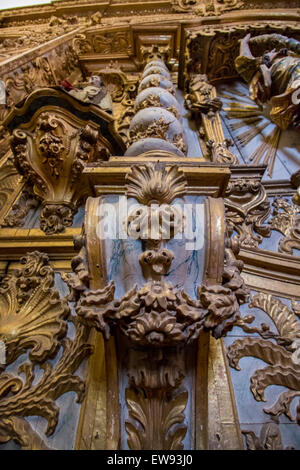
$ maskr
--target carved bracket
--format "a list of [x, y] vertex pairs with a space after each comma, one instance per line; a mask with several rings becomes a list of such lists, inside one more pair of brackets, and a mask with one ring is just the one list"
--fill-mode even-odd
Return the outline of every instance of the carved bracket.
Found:
[[[48, 235], [61, 232], [73, 224], [73, 219], [78, 207], [89, 193], [89, 187], [83, 182], [82, 175], [83, 169], [89, 161], [101, 160], [104, 154], [111, 154], [115, 148], [119, 150], [120, 138], [113, 129], [113, 118], [95, 106], [87, 104], [83, 105], [63, 91], [54, 89], [42, 89], [31, 94], [20, 109], [16, 109], [8, 118], [4, 124], [12, 130], [11, 145], [14, 156], [14, 162], [19, 173], [23, 175], [25, 180], [33, 189], [34, 196], [42, 202], [40, 221], [41, 229]], [[35, 112], [36, 107], [40, 108]]]

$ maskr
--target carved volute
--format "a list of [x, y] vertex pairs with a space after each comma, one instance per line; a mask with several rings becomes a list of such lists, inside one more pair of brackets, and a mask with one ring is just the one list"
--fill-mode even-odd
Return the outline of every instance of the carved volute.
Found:
[[88, 162], [105, 160], [112, 154], [121, 152], [124, 145], [114, 128], [114, 121], [111, 116], [96, 106], [81, 102], [70, 96], [60, 88], [45, 88], [32, 93], [21, 106], [17, 107], [10, 114], [5, 122], [11, 133], [11, 148], [13, 152], [15, 165], [18, 171], [31, 186], [35, 197], [41, 201], [42, 208], [40, 218], [40, 227], [48, 235], [64, 231], [66, 227], [72, 226], [74, 216], [79, 205], [83, 203], [86, 197], [90, 193], [90, 189], [82, 177], [83, 170]]

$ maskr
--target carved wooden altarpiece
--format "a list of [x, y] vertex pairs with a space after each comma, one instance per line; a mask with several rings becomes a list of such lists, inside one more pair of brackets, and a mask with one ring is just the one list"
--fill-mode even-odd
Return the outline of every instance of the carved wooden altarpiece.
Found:
[[244, 449], [259, 450], [300, 448], [300, 317], [299, 106], [300, 48], [299, 5], [297, 1], [239, 0], [72, 1], [66, 0], [43, 5], [1, 11], [0, 20], [0, 448], [6, 449], [163, 450]]

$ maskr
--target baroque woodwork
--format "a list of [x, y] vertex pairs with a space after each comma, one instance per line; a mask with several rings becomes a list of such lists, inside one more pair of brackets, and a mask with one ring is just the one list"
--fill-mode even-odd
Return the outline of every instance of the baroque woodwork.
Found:
[[185, 97], [186, 106], [191, 112], [193, 118], [200, 114], [201, 120], [199, 127], [199, 135], [204, 138], [209, 156], [212, 161], [216, 163], [225, 163], [233, 165], [238, 163], [238, 159], [228, 148], [231, 144], [229, 140], [225, 138], [219, 114], [222, 104], [221, 100], [217, 97], [216, 88], [209, 83], [206, 75], [201, 75], [197, 74], [191, 76], [188, 86], [189, 93]]
[[[115, 299], [115, 281], [106, 282], [102, 280], [93, 290], [90, 283], [92, 264], [97, 263], [97, 259], [90, 260], [87, 248], [91, 234], [87, 233], [80, 243], [82, 247], [79, 256], [73, 259], [72, 265], [74, 273], [64, 278], [71, 288], [71, 300], [76, 301], [76, 313], [80, 322], [102, 332], [106, 341], [121, 334], [116, 347], [131, 354], [135, 353], [126, 365], [128, 380], [125, 396], [129, 417], [124, 424], [128, 437], [128, 446], [132, 449], [160, 448], [183, 449], [183, 440], [187, 432], [184, 412], [189, 394], [183, 383], [185, 372], [171, 366], [184, 345], [189, 346], [198, 338], [202, 331], [211, 331], [217, 339], [231, 329], [240, 316], [239, 307], [248, 298], [248, 291], [240, 276], [242, 265], [235, 256], [238, 252], [238, 243], [226, 239], [226, 246], [222, 254], [227, 266], [219, 272], [219, 284], [211, 280], [198, 286], [196, 300], [163, 278], [168, 274], [175, 255], [165, 245], [167, 240], [172, 239], [182, 228], [183, 219], [177, 216], [180, 221], [177, 225], [172, 216], [164, 222], [164, 210], [172, 214], [173, 200], [184, 197], [187, 180], [175, 165], [167, 168], [165, 164], [156, 162], [135, 166], [126, 176], [126, 194], [128, 198], [134, 198], [139, 202], [137, 214], [129, 213], [129, 224], [135, 223], [135, 214], [143, 226], [143, 214], [154, 202], [156, 210], [160, 211], [158, 228], [151, 227], [152, 219], [146, 221], [145, 230], [137, 228], [138, 238], [142, 239], [142, 252], [139, 258], [145, 279], [139, 288], [136, 284], [121, 298]], [[91, 215], [93, 222], [86, 220], [89, 231], [94, 231], [97, 224], [94, 210]], [[145, 369], [145, 353], [148, 358]], [[163, 427], [159, 425], [161, 421], [165, 423]], [[154, 428], [151, 423], [157, 423]], [[220, 236], [224, 238], [224, 231]]]
[[[0, 400], [1, 416], [0, 425], [0, 443], [8, 442], [12, 439], [24, 449], [47, 449], [45, 442], [33, 429], [25, 418], [32, 416], [41, 416], [47, 420], [47, 428], [45, 434], [49, 436], [54, 433], [58, 423], [59, 409], [54, 402], [57, 398], [68, 391], [76, 391], [79, 402], [83, 398], [84, 390], [84, 383], [81, 378], [74, 374], [82, 360], [91, 353], [91, 349], [87, 342], [88, 332], [80, 325], [76, 325], [77, 332], [73, 341], [66, 337], [62, 343], [61, 341], [66, 335], [69, 321], [73, 321], [70, 315], [70, 310], [66, 300], [60, 298], [54, 287], [54, 273], [48, 262], [48, 256], [36, 251], [21, 259], [22, 268], [14, 274], [10, 274], [2, 280], [0, 294], [1, 311], [0, 330], [1, 345], [5, 345], [5, 363], [1, 365], [0, 381], [1, 385]], [[8, 365], [12, 363], [25, 352], [29, 352], [28, 359], [23, 360], [15, 375], [5, 370]], [[55, 357], [63, 344], [63, 352], [55, 365], [51, 365], [47, 360]], [[43, 376], [38, 375], [36, 380], [36, 364], [42, 364]], [[25, 375], [25, 382], [20, 377], [21, 373]]]
[[263, 424], [262, 428], [258, 437], [253, 431], [247, 430], [242, 431], [246, 438], [246, 445], [248, 450], [290, 450], [295, 448], [289, 446], [285, 448], [282, 443], [282, 439], [279, 427], [275, 420]]
[[254, 178], [233, 178], [228, 185], [226, 192], [226, 197], [224, 201], [226, 209], [226, 219], [232, 230], [238, 233], [232, 239], [238, 239], [241, 247], [257, 247], [263, 241], [263, 237], [269, 237], [271, 233], [271, 227], [265, 223], [271, 212], [270, 204], [264, 187], [261, 182], [261, 176]]
[[[17, 115], [22, 116], [25, 122], [18, 128], [13, 128], [16, 114], [11, 114], [6, 122], [12, 129], [11, 147], [13, 152], [15, 165], [27, 184], [33, 188], [33, 196], [41, 201], [42, 207], [40, 218], [40, 228], [49, 235], [61, 232], [71, 225], [78, 206], [89, 191], [81, 180], [82, 171], [88, 161], [106, 158], [107, 153], [113, 153], [113, 145], [99, 131], [99, 117], [105, 127], [112, 126], [113, 120], [108, 114], [89, 105], [86, 111], [90, 113], [90, 120], [88, 124], [77, 116], [82, 110], [74, 99], [68, 100], [65, 92], [59, 90], [46, 88], [32, 93], [27, 99], [22, 108], [18, 109]], [[51, 103], [51, 97], [56, 98], [56, 104], [60, 101], [61, 107], [49, 104], [45, 112], [42, 108], [31, 116], [26, 123], [27, 116], [36, 104], [46, 99]], [[63, 108], [68, 105], [69, 109], [72, 104], [71, 112]], [[117, 135], [112, 128], [112, 139]], [[20, 222], [20, 210], [17, 218]], [[109, 129], [107, 135], [109, 139]]]
[[248, 326], [255, 318], [250, 315], [243, 318], [237, 324], [247, 333], [257, 333], [260, 337], [244, 337], [233, 342], [228, 349], [228, 358], [231, 366], [239, 371], [239, 362], [242, 357], [251, 356], [258, 358], [267, 363], [266, 367], [255, 371], [250, 380], [250, 389], [256, 401], [266, 401], [265, 390], [270, 385], [280, 385], [289, 389], [280, 394], [276, 402], [269, 407], [264, 409], [265, 413], [275, 417], [285, 414], [292, 421], [299, 422], [298, 410], [295, 418], [291, 414], [290, 407], [292, 400], [300, 395], [299, 386], [299, 363], [297, 346], [299, 339], [300, 331], [298, 318], [299, 310], [297, 303], [292, 303], [291, 309], [273, 296], [260, 292], [253, 295], [249, 304], [249, 308], [259, 308], [267, 314], [274, 324], [276, 331], [271, 330], [269, 326], [264, 323], [259, 327]]
[[272, 229], [278, 231], [285, 236], [279, 240], [278, 251], [287, 253], [292, 254], [294, 249], [300, 250], [300, 212], [299, 207], [295, 204], [291, 203], [287, 200], [282, 198], [275, 198], [272, 204], [273, 208], [272, 217], [269, 222]]
[[[295, 45], [299, 37], [297, 2], [250, 0], [174, 0], [147, 2], [89, 2], [65, 0], [42, 6], [8, 10], [0, 13], [0, 90], [0, 270], [3, 275], [0, 290], [0, 445], [13, 442], [23, 449], [52, 449], [63, 446], [67, 433], [76, 449], [180, 450], [185, 449], [216, 449], [283, 450], [292, 448], [281, 420], [284, 414], [294, 430], [300, 422], [299, 385], [299, 170], [280, 154], [282, 147], [294, 145], [285, 128], [298, 120], [297, 109], [279, 98], [277, 110], [287, 112], [288, 119], [280, 123], [247, 88], [249, 62], [241, 68], [237, 56], [246, 57], [243, 39], [250, 33], [249, 48], [256, 67], [266, 65], [271, 71], [274, 47]], [[257, 402], [268, 401], [256, 425], [241, 423], [239, 394], [228, 366], [237, 371], [254, 358], [265, 362], [241, 384]], [[195, 226], [192, 242], [200, 242], [200, 248], [186, 249], [186, 230]], [[113, 214], [122, 237], [103, 238], [101, 230], [114, 229]], [[124, 220], [116, 209], [118, 197], [128, 204]], [[89, 97], [87, 88], [95, 85], [92, 77], [99, 78], [98, 96]], [[275, 385], [285, 387], [273, 402], [269, 390]], [[268, 323], [256, 324], [256, 311], [268, 315]], [[73, 418], [75, 402], [82, 403], [78, 424]], [[105, 91], [113, 105], [104, 109], [100, 104]], [[255, 291], [247, 305], [254, 313], [244, 315], [250, 288]], [[70, 409], [61, 405], [63, 396], [69, 396]], [[36, 424], [36, 417], [46, 419], [46, 428]], [[258, 95], [265, 87], [257, 79]], [[192, 222], [184, 206], [191, 206]], [[79, 220], [84, 207], [84, 224]], [[63, 281], [53, 271], [60, 271]]]

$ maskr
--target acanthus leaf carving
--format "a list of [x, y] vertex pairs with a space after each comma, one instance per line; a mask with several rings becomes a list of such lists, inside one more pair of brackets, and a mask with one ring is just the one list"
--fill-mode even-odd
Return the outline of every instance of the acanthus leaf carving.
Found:
[[20, 445], [22, 450], [52, 450], [45, 443], [41, 437], [34, 431], [30, 425], [24, 418], [20, 418], [16, 416], [13, 416], [8, 418], [0, 419], [0, 443], [5, 443], [11, 440]]
[[12, 208], [8, 215], [4, 219], [0, 227], [20, 227], [24, 224], [24, 219], [31, 209], [37, 208], [39, 201], [37, 197], [33, 193], [32, 187], [27, 183], [23, 188], [20, 196], [17, 201], [13, 204]]
[[255, 179], [251, 179], [237, 178], [230, 181], [226, 191], [225, 197], [226, 218], [227, 222], [237, 233], [234, 239], [238, 237], [241, 247], [257, 247], [262, 241], [264, 237], [270, 237], [271, 229], [267, 224], [264, 224], [271, 212], [270, 205], [266, 192], [262, 184]]
[[278, 332], [272, 332], [267, 324], [263, 323], [260, 328], [247, 326], [245, 323], [251, 323], [254, 317], [241, 319], [237, 324], [247, 333], [257, 333], [262, 337], [247, 337], [236, 340], [228, 347], [228, 354], [229, 364], [236, 369], [239, 370], [238, 362], [242, 357], [249, 356], [260, 359], [268, 364], [265, 368], [255, 371], [250, 380], [250, 389], [254, 397], [258, 401], [266, 401], [264, 392], [267, 387], [273, 385], [285, 386], [289, 390], [281, 393], [275, 403], [270, 408], [264, 408], [264, 412], [272, 416], [277, 417], [284, 413], [291, 421], [300, 420], [298, 415], [294, 418], [291, 416], [290, 407], [292, 401], [295, 397], [300, 396], [300, 366], [295, 345], [300, 337], [300, 326], [295, 313], [280, 301], [274, 298], [270, 294], [258, 293], [252, 296], [249, 306], [261, 309], [271, 318]]
[[3, 434], [6, 433], [6, 441], [14, 437], [15, 430], [12, 430], [10, 420], [15, 417], [40, 416], [46, 419], [48, 423], [46, 433], [47, 437], [54, 433], [58, 422], [59, 414], [59, 409], [54, 401], [63, 394], [69, 391], [73, 391], [77, 393], [77, 401], [81, 402], [84, 396], [85, 385], [82, 379], [74, 374], [82, 361], [91, 354], [91, 347], [86, 343], [87, 339], [87, 333], [83, 325], [79, 325], [74, 340], [68, 338], [63, 341], [63, 350], [61, 358], [54, 367], [49, 363], [45, 363], [40, 366], [44, 372], [41, 378], [34, 384], [35, 375], [34, 364], [24, 362], [19, 369], [19, 373], [25, 373], [25, 383], [19, 378], [8, 374], [0, 375], [0, 411], [1, 413], [0, 426], [2, 433], [1, 437], [3, 442]]
[[297, 249], [300, 250], [300, 207], [282, 198], [278, 197], [273, 202], [273, 210], [272, 217], [269, 222], [271, 229], [278, 231], [284, 235], [279, 241], [278, 250], [280, 252], [284, 252], [289, 254], [293, 254], [293, 249]]
[[[5, 346], [5, 364], [1, 364], [0, 377], [0, 442], [4, 443], [13, 440], [24, 449], [49, 449], [42, 437], [33, 430], [26, 417], [37, 416], [45, 418], [48, 424], [46, 432], [48, 436], [54, 433], [57, 425], [60, 411], [55, 400], [68, 391], [76, 392], [78, 402], [82, 401], [85, 389], [84, 381], [74, 374], [83, 360], [91, 354], [92, 350], [87, 341], [89, 333], [85, 327], [72, 317], [66, 299], [61, 299], [54, 287], [54, 273], [48, 262], [47, 254], [33, 252], [21, 259], [22, 268], [3, 278], [0, 290], [0, 340]], [[16, 373], [6, 373], [5, 368], [27, 351], [30, 362], [22, 361]], [[76, 330], [74, 339], [66, 338], [68, 324], [66, 320], [73, 322]], [[62, 352], [59, 358], [57, 355], [62, 345]], [[41, 370], [36, 374], [37, 362]], [[20, 377], [21, 373], [25, 376], [24, 380]], [[46, 361], [53, 358], [52, 363]]]
[[239, 317], [239, 306], [247, 300], [248, 292], [240, 276], [241, 262], [236, 260], [231, 250], [226, 248], [226, 265], [223, 276], [223, 285], [209, 286], [202, 286], [198, 288], [198, 296], [197, 300], [192, 299], [183, 291], [177, 289], [171, 284], [161, 280], [150, 280], [140, 288], [133, 286], [122, 298], [114, 300], [115, 285], [112, 280], [104, 289], [90, 290], [86, 282], [86, 274], [83, 283], [78, 276], [87, 271], [81, 267], [86, 255], [82, 254], [75, 269], [75, 274], [65, 280], [80, 296], [76, 306], [76, 312], [81, 321], [88, 326], [92, 326], [103, 333], [106, 339], [110, 337], [112, 329], [117, 326], [133, 342], [144, 346], [163, 347], [184, 343], [189, 343], [196, 339], [202, 330], [211, 330], [214, 336], [219, 337], [227, 331], [231, 329]]
[[21, 178], [16, 169], [13, 163], [13, 160], [10, 156], [0, 168], [0, 218], [4, 215], [7, 209], [15, 199], [17, 191], [20, 187], [21, 183]]
[[248, 430], [242, 430], [242, 433], [245, 435], [247, 448], [249, 450], [292, 450], [294, 447], [288, 447], [284, 448], [282, 442], [280, 430], [278, 424], [275, 420], [273, 420], [262, 425], [259, 437], [252, 431]]
[[43, 362], [46, 358], [55, 356], [59, 346], [59, 340], [66, 334], [66, 318], [69, 314], [69, 308], [66, 302], [60, 299], [53, 287], [54, 281], [54, 274], [52, 269], [49, 265], [47, 256], [35, 251], [20, 260], [23, 267], [14, 274], [9, 275], [2, 280], [0, 291], [0, 339], [6, 344], [6, 363], [8, 364], [12, 362], [27, 349], [31, 349], [29, 357], [32, 361]]
[[188, 392], [183, 388], [182, 384], [185, 374], [181, 358], [177, 351], [161, 351], [143, 352], [139, 350], [130, 351], [129, 366], [129, 386], [126, 390], [125, 394], [129, 417], [124, 424], [128, 435], [128, 444], [130, 449], [139, 450], [147, 449], [178, 450], [183, 449], [183, 440], [188, 429], [184, 421], [185, 417], [184, 413], [188, 399]]

